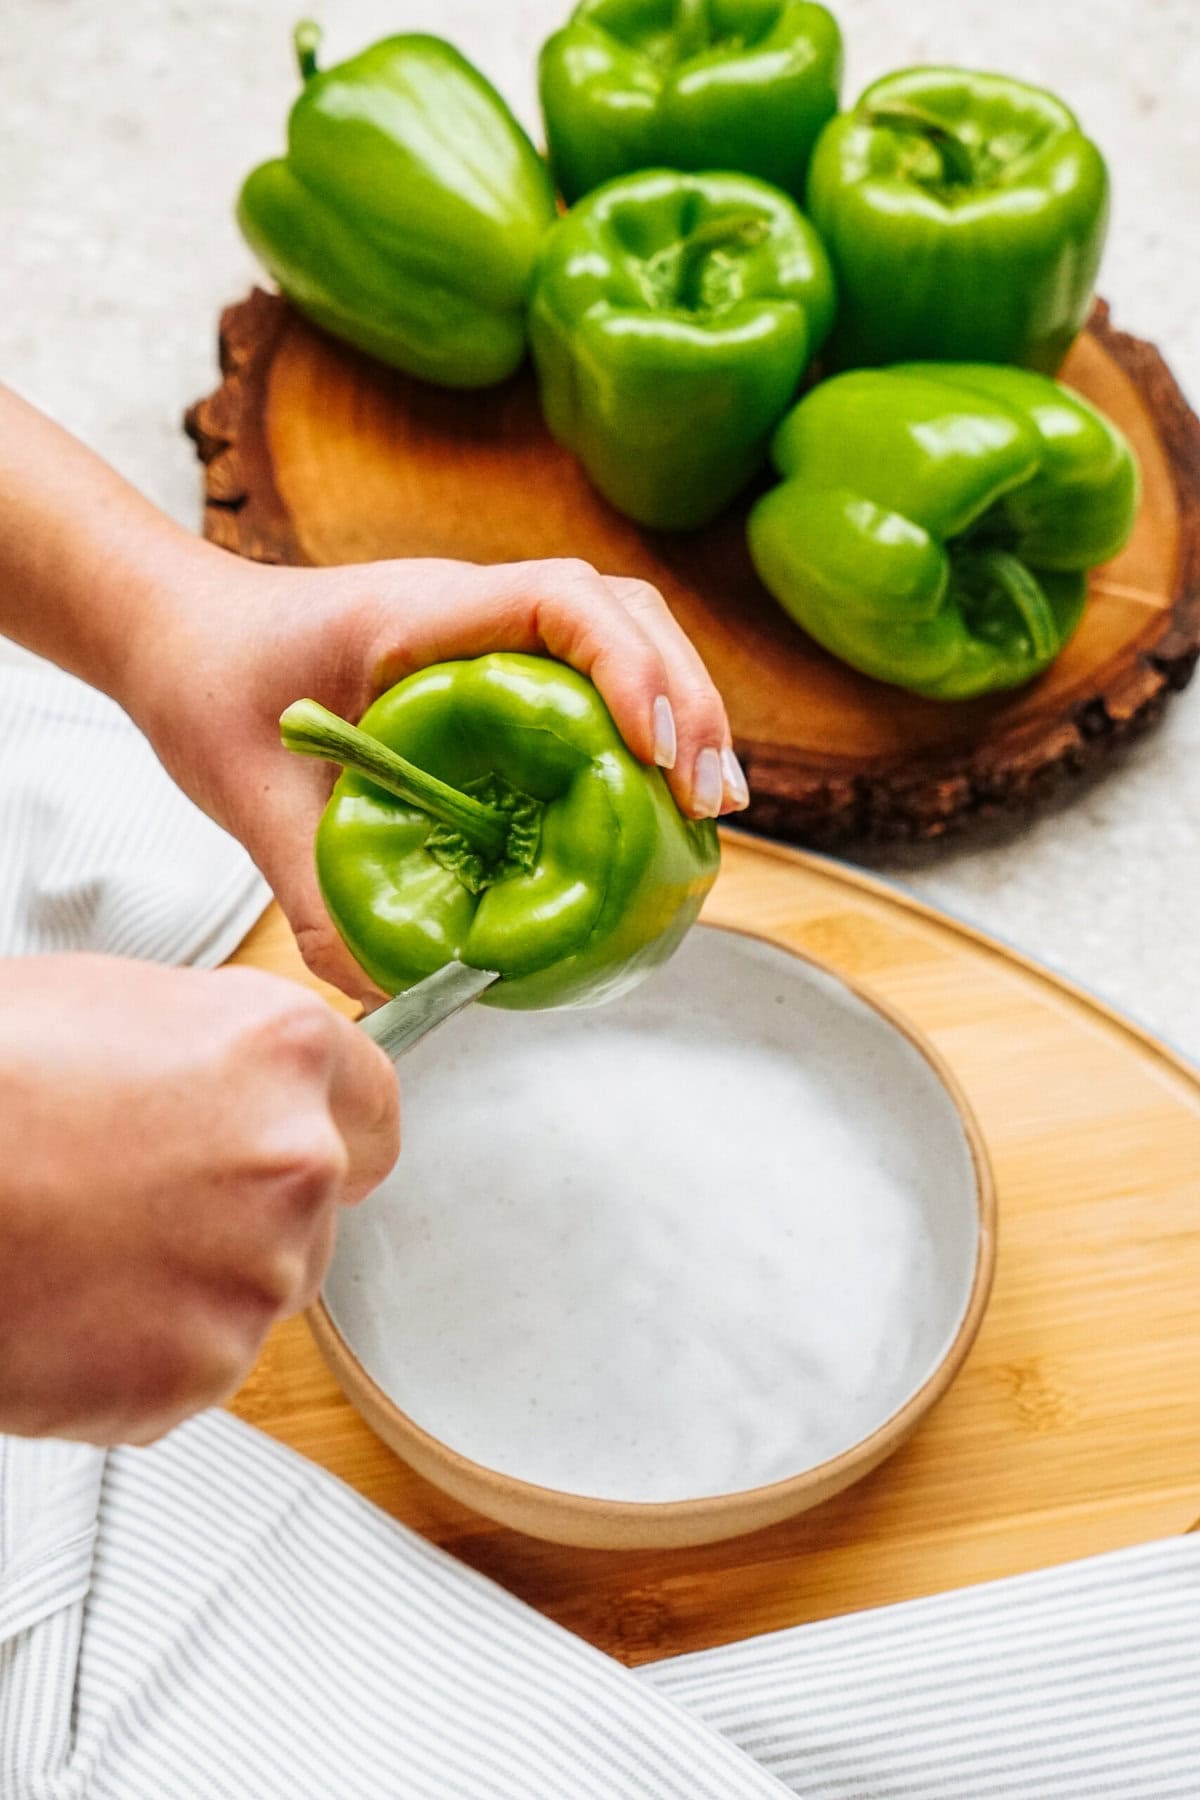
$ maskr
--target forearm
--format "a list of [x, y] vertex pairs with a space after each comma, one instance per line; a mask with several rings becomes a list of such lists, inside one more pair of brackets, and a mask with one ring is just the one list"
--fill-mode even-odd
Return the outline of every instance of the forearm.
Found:
[[171, 591], [219, 553], [170, 520], [88, 449], [9, 390], [0, 385], [0, 632], [127, 703], [130, 666], [149, 617]]

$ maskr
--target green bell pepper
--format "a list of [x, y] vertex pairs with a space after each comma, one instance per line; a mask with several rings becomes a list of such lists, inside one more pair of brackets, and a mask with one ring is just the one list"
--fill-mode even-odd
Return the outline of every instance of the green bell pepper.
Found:
[[672, 953], [694, 920], [718, 870], [719, 846], [713, 821], [685, 821], [657, 768], [643, 767], [627, 749], [596, 689], [568, 666], [532, 655], [498, 653], [428, 668], [401, 681], [369, 707], [357, 731], [312, 701], [297, 702], [280, 720], [285, 746], [344, 766], [317, 832], [316, 855], [321, 889], [333, 920], [354, 956], [383, 990], [398, 993], [452, 960], [500, 972], [483, 1003], [519, 1009], [599, 1004], [631, 988]]
[[317, 28], [307, 24], [297, 28], [297, 46], [305, 86], [288, 119], [288, 155], [255, 168], [241, 190], [237, 215], [244, 236], [293, 303], [323, 328], [410, 374], [453, 388], [494, 384], [514, 372], [525, 352], [524, 312], [541, 238], [556, 212], [549, 172], [492, 85], [447, 42], [423, 35], [395, 36], [320, 74], [316, 68]]
[[1055, 372], [1087, 316], [1108, 222], [1108, 182], [1104, 160], [1065, 105], [1050, 93], [1011, 79], [950, 68], [919, 68], [892, 75], [868, 87], [855, 108], [826, 126], [811, 162], [807, 207], [829, 249], [839, 284], [840, 310], [830, 358], [841, 367], [926, 359], [995, 361]]
[[788, 613], [832, 653], [866, 674], [939, 700], [964, 699], [1026, 683], [1051, 664], [1077, 625], [1085, 602], [1088, 570], [1115, 555], [1131, 533], [1139, 500], [1136, 463], [1122, 434], [1084, 401], [1044, 375], [993, 365], [922, 364], [843, 374], [817, 387], [783, 420], [771, 448], [784, 482], [758, 501], [749, 520], [749, 544], [760, 577]]
[[805, 0], [582, 0], [567, 25], [548, 40], [540, 56], [539, 85], [552, 168], [569, 203], [613, 177], [647, 167], [737, 170], [769, 181], [800, 200], [811, 151], [821, 128], [837, 111], [842, 69], [842, 43], [837, 23], [824, 7]]
[[577, 454], [594, 484], [618, 509], [646, 526], [693, 527], [711, 519], [749, 479], [764, 458], [769, 433], [793, 397], [808, 360], [828, 334], [835, 300], [829, 262], [814, 229], [784, 194], [748, 176], [693, 175], [657, 170], [615, 180], [582, 201], [554, 226], [543, 246], [530, 313], [530, 334], [546, 422], [556, 439]]

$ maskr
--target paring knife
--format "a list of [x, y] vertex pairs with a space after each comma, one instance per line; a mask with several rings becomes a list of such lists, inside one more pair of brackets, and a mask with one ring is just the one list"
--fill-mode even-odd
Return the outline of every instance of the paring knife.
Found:
[[363, 1018], [360, 1025], [379, 1047], [394, 1060], [431, 1031], [469, 1004], [499, 977], [497, 972], [470, 967], [460, 962], [451, 962]]

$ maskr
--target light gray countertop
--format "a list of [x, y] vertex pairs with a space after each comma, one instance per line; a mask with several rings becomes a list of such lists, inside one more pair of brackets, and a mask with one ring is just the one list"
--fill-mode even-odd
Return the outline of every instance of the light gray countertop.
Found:
[[[10, 0], [5, 9], [5, 107], [0, 111], [1, 377], [83, 437], [174, 516], [196, 526], [201, 510], [199, 470], [179, 424], [184, 405], [215, 385], [215, 321], [222, 305], [243, 295], [258, 273], [232, 222], [232, 199], [249, 165], [276, 150], [295, 86], [289, 42], [297, 0]], [[1044, 0], [1036, 7], [963, 0], [834, 0], [848, 43], [847, 97], [884, 70], [939, 60], [1008, 71], [1053, 87], [1073, 105], [1108, 156], [1115, 178], [1114, 218], [1101, 284], [1118, 324], [1158, 343], [1195, 403], [1200, 393], [1200, 5], [1194, 0]], [[1200, 1058], [1200, 683], [1170, 707], [1165, 723], [1097, 781], [1033, 822], [940, 849], [879, 854], [873, 866], [1067, 973]], [[568, 11], [567, 0], [347, 0], [324, 7], [329, 61], [397, 29], [429, 29], [449, 37], [483, 67], [535, 130], [535, 48]]]

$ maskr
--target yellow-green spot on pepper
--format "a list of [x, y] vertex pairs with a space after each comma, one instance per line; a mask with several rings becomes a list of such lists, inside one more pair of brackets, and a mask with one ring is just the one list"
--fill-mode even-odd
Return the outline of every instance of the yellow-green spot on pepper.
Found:
[[316, 27], [298, 26], [295, 40], [305, 85], [289, 116], [287, 156], [260, 165], [244, 182], [237, 217], [245, 238], [295, 305], [328, 331], [410, 374], [447, 386], [472, 387], [494, 384], [514, 372], [525, 352], [524, 313], [541, 238], [555, 214], [548, 170], [498, 93], [448, 42], [418, 33], [392, 37], [321, 73], [316, 68]]
[[920, 359], [975, 360], [1015, 363], [1054, 373], [1086, 318], [1108, 224], [1108, 179], [1103, 157], [1068, 108], [1051, 93], [1008, 77], [932, 66], [895, 73], [869, 86], [855, 107], [827, 125], [812, 156], [806, 206], [831, 255], [839, 286], [839, 316], [829, 351], [835, 366], [850, 367]]
[[809, 0], [582, 0], [566, 25], [543, 46], [539, 66], [539, 86], [553, 170], [568, 202], [616, 176], [649, 167], [741, 171], [769, 181], [799, 200], [813, 145], [823, 125], [837, 111], [842, 69], [842, 43], [838, 26], [826, 8]]
[[930, 363], [843, 374], [817, 387], [792, 410], [777, 431], [771, 452], [784, 481], [758, 501], [748, 522], [751, 553], [761, 578], [787, 612], [830, 652], [868, 675], [933, 698], [952, 701], [1019, 686], [1045, 670], [1066, 643], [1083, 613], [1089, 570], [1117, 553], [1129, 537], [1137, 512], [1139, 475], [1123, 434], [1082, 399], [1046, 376], [997, 365]]
[[764, 458], [770, 431], [794, 396], [807, 362], [828, 334], [835, 305], [828, 258], [812, 226], [783, 193], [748, 176], [652, 170], [621, 178], [587, 196], [553, 227], [543, 246], [529, 320], [545, 419], [555, 438], [578, 455], [594, 485], [623, 513], [651, 527], [690, 528], [710, 520], [751, 477]]
[[398, 993], [453, 960], [501, 973], [482, 1003], [517, 1009], [597, 1004], [623, 993], [669, 957], [695, 919], [718, 870], [719, 848], [714, 824], [682, 818], [659, 770], [643, 766], [628, 750], [594, 686], [580, 673], [549, 659], [509, 652], [422, 669], [390, 689], [367, 710], [357, 732], [309, 701], [285, 712], [280, 728], [286, 747], [344, 766], [317, 833], [316, 856], [321, 890], [335, 924], [354, 956], [383, 990]]

